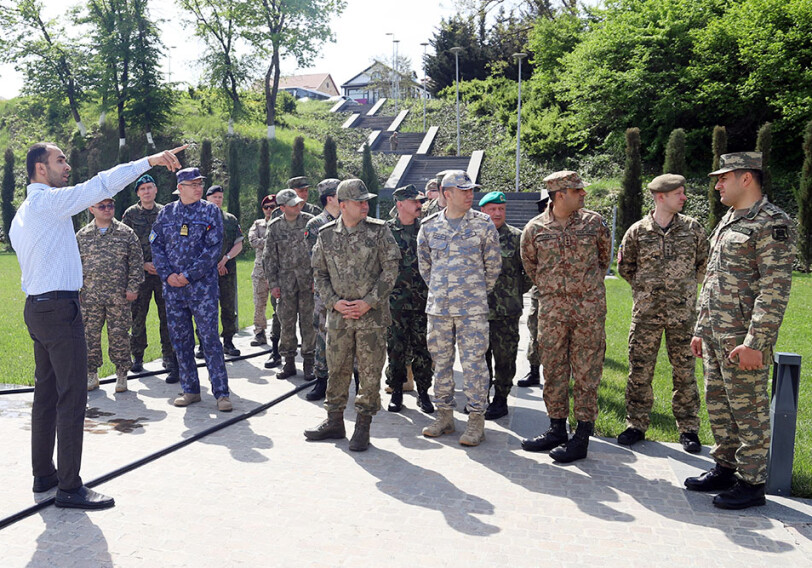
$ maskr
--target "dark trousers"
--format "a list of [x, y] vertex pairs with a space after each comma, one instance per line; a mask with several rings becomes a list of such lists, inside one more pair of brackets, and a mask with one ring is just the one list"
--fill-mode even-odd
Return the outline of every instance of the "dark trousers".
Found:
[[162, 282], [158, 276], [145, 272], [145, 281], [139, 286], [138, 297], [132, 304], [132, 319], [131, 350], [133, 357], [143, 357], [144, 352], [148, 345], [147, 337], [146, 322], [153, 294], [159, 317], [159, 331], [163, 360], [168, 361], [172, 359], [173, 351], [166, 321], [166, 312], [162, 289]]
[[[29, 298], [25, 302], [24, 319], [34, 344], [35, 370], [35, 385], [31, 424], [32, 438], [32, 467], [34, 476], [48, 476], [57, 471], [60, 489], [69, 491], [82, 486], [80, 471], [83, 441], [83, 430], [87, 397], [87, 350], [79, 299], [36, 300]], [[54, 448], [57, 435], [59, 441], [57, 451], [57, 469], [53, 463]]]

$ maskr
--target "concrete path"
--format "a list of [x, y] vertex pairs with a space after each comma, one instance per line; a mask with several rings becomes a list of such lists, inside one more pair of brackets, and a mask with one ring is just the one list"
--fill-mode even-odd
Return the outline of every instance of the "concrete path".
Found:
[[[707, 446], [699, 457], [684, 453], [678, 445], [643, 442], [630, 451], [608, 439], [592, 438], [588, 459], [566, 466], [554, 464], [547, 455], [522, 452], [519, 440], [547, 428], [540, 389], [513, 389], [510, 417], [486, 423], [486, 441], [476, 449], [457, 444], [466, 416], [457, 413], [457, 434], [428, 440], [419, 431], [433, 419], [416, 409], [415, 399], [407, 394], [403, 413], [379, 412], [372, 424], [372, 447], [365, 453], [348, 452], [348, 441], [306, 443], [301, 432], [325, 418], [321, 405], [305, 401], [303, 391], [269, 409], [103, 484], [96, 489], [116, 498], [116, 508], [95, 512], [63, 510], [51, 506], [0, 531], [1, 567], [210, 566], [464, 566], [653, 566], [776, 567], [812, 566], [812, 501], [771, 497], [767, 506], [740, 512], [714, 510], [708, 495], [685, 492], [681, 481], [710, 467]], [[181, 410], [169, 404], [179, 389], [157, 377], [130, 380], [130, 392], [114, 395], [112, 383], [89, 395], [82, 476], [87, 482], [276, 398], [303, 382], [301, 376], [278, 382], [262, 366], [265, 356], [228, 364], [234, 413], [217, 413], [209, 390], [204, 388], [203, 402]], [[31, 395], [0, 395], [0, 470], [5, 488], [0, 499], [0, 518], [34, 505], [29, 459]], [[247, 354], [250, 334], [243, 331], [236, 344]], [[526, 358], [521, 350], [519, 377], [526, 372]], [[347, 410], [348, 430], [353, 428], [354, 412]]]

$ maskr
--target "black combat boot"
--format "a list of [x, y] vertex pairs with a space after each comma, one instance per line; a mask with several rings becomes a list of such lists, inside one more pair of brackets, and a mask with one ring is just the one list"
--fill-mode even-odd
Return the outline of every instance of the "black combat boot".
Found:
[[180, 379], [179, 374], [179, 370], [177, 358], [174, 352], [170, 359], [164, 361], [166, 368], [168, 372], [165, 378], [165, 382], [168, 384], [173, 384], [178, 383]]
[[594, 430], [594, 423], [590, 422], [578, 421], [576, 432], [568, 442], [554, 449], [550, 453], [550, 457], [559, 462], [563, 463], [567, 463], [586, 458], [587, 454], [589, 439]]
[[272, 348], [271, 354], [268, 359], [264, 364], [264, 368], [272, 368], [278, 366], [281, 362], [281, 357], [278, 348], [279, 339], [271, 336]]
[[398, 385], [398, 386], [394, 388], [387, 409], [390, 412], [400, 412], [403, 406], [403, 396], [402, 385]]
[[738, 479], [732, 488], [718, 494], [713, 500], [713, 505], [719, 508], [736, 510], [748, 508], [754, 506], [762, 506], [766, 504], [765, 491], [765, 484], [751, 484], [743, 480]]
[[224, 337], [223, 340], [224, 354], [231, 357], [236, 357], [240, 355], [240, 350], [235, 347], [233, 343], [232, 337]]
[[370, 428], [372, 417], [371, 415], [363, 414], [358, 414], [356, 417], [356, 422], [354, 432], [349, 444], [349, 449], [352, 451], [365, 451], [368, 449], [370, 440]]
[[315, 428], [306, 430], [304, 432], [305, 437], [310, 440], [339, 439], [344, 438], [346, 434], [343, 418], [343, 411], [329, 411], [328, 418]]
[[309, 401], [316, 401], [324, 399], [326, 394], [327, 380], [326, 376], [325, 378], [316, 378], [317, 382], [311, 391], [306, 394], [305, 398]]
[[303, 363], [303, 374], [306, 381], [314, 380], [316, 378], [314, 372], [314, 359], [305, 359]]
[[486, 420], [494, 420], [508, 415], [508, 409], [506, 397], [497, 393], [486, 411], [484, 416]]
[[200, 359], [205, 359], [204, 350], [203, 352], [202, 344], [199, 344], [195, 352], [195, 358]]
[[286, 357], [282, 370], [276, 374], [276, 378], [282, 380], [295, 376], [297, 372], [295, 365], [295, 359], [292, 357]]
[[684, 484], [687, 489], [693, 491], [705, 492], [712, 491], [722, 491], [730, 489], [736, 484], [735, 469], [729, 468], [716, 464], [713, 468], [697, 477], [690, 477], [685, 479]]
[[540, 379], [540, 365], [530, 365], [530, 369], [527, 375], [523, 378], [517, 381], [517, 386], [522, 387], [527, 387], [539, 385], [541, 384]]
[[143, 354], [138, 355], [133, 355], [133, 362], [130, 371], [134, 373], [139, 373], [144, 371], [143, 362]]
[[521, 445], [524, 450], [534, 452], [538, 452], [549, 451], [566, 442], [567, 442], [566, 419], [550, 419], [550, 428], [543, 434], [531, 439], [523, 439]]
[[428, 414], [432, 414], [435, 409], [433, 405], [430, 397], [427, 390], [422, 390], [418, 389], [418, 406], [424, 413]]

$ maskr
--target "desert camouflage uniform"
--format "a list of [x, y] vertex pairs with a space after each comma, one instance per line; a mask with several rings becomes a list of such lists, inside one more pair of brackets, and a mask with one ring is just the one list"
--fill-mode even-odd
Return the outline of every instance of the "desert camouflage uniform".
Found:
[[417, 253], [417, 238], [421, 223], [417, 218], [412, 225], [403, 226], [398, 218], [386, 221], [401, 252], [397, 279], [389, 300], [392, 319], [387, 335], [387, 349], [388, 363], [386, 371], [387, 384], [391, 387], [404, 384], [407, 379], [407, 364], [411, 364], [416, 385], [419, 392], [425, 392], [431, 387], [432, 367], [432, 359], [426, 343], [427, 324], [426, 305], [429, 290], [419, 272]]
[[611, 234], [599, 214], [583, 209], [574, 212], [563, 229], [556, 221], [553, 215], [551, 202], [546, 211], [529, 222], [523, 231], [521, 240], [522, 258], [527, 274], [533, 279], [539, 291], [539, 304], [545, 308], [539, 311], [538, 328], [538, 348], [545, 379], [543, 394], [546, 408], [550, 419], [566, 419], [569, 415], [569, 384], [571, 375], [574, 380], [574, 414], [578, 421], [594, 423], [598, 414], [597, 391], [601, 379], [605, 349], [605, 329], [606, 303], [604, 277], [610, 263]]
[[305, 361], [312, 362], [314, 358], [315, 344], [315, 333], [312, 323], [314, 310], [313, 287], [313, 275], [310, 263], [310, 250], [305, 237], [305, 227], [313, 217], [306, 213], [300, 213], [292, 224], [284, 217], [271, 220], [268, 224], [262, 262], [270, 290], [279, 286], [281, 293], [277, 305], [281, 331], [279, 353], [286, 359], [295, 357], [297, 349], [296, 328], [297, 317], [302, 341], [301, 346], [301, 355]]
[[[131, 304], [132, 318], [131, 351], [133, 356], [143, 357], [147, 344], [146, 320], [151, 299], [154, 294], [159, 317], [159, 331], [163, 361], [173, 361], [174, 355], [167, 325], [165, 301], [163, 297], [162, 284], [159, 276], [144, 271], [144, 281], [138, 289], [138, 298]], [[141, 245], [144, 263], [152, 262], [152, 254], [149, 239], [150, 232], [159, 212], [164, 206], [155, 202], [153, 209], [145, 209], [138, 203], [128, 208], [122, 216], [122, 223], [133, 229]]]
[[[770, 442], [769, 392], [769, 368], [772, 361], [772, 353], [790, 294], [793, 261], [795, 257], [796, 230], [793, 222], [785, 212], [763, 197], [748, 210], [739, 211], [730, 210], [721, 220], [710, 238], [710, 257], [699, 301], [699, 311], [694, 335], [702, 339], [708, 415], [715, 442], [711, 455], [722, 466], [736, 469], [739, 477], [751, 485], [765, 482], [768, 450]], [[764, 369], [743, 371], [727, 355], [739, 344], [763, 352]]]
[[502, 268], [493, 290], [488, 294], [489, 314], [489, 346], [485, 356], [490, 376], [495, 389], [495, 393], [506, 398], [511, 390], [513, 378], [516, 372], [516, 363], [519, 339], [519, 322], [523, 309], [523, 295], [533, 285], [523, 268], [520, 252], [521, 231], [505, 223], [498, 230], [502, 262]]
[[266, 310], [269, 297], [273, 310], [271, 329], [271, 337], [278, 340], [280, 335], [280, 326], [277, 314], [277, 300], [270, 295], [270, 289], [263, 269], [262, 262], [268, 221], [263, 218], [255, 221], [249, 231], [249, 243], [255, 250], [255, 261], [251, 276], [253, 287], [254, 313], [254, 335], [264, 334], [267, 324]]
[[531, 304], [527, 319], [527, 325], [529, 333], [529, 338], [527, 352], [528, 363], [532, 366], [540, 366], [541, 364], [538, 349], [538, 328], [539, 296], [538, 289], [534, 284], [530, 290]]
[[[353, 370], [353, 360], [357, 359], [360, 387], [355, 402], [355, 409], [359, 414], [374, 415], [380, 408], [380, 378], [386, 354], [386, 329], [391, 323], [388, 297], [395, 283], [400, 254], [391, 232], [383, 221], [368, 217], [352, 228], [346, 228], [340, 218], [323, 226], [320, 231], [312, 256], [316, 289], [328, 311], [327, 322], [328, 329], [326, 350], [329, 373], [325, 404], [328, 412], [343, 412], [347, 405], [349, 386]], [[372, 308], [359, 319], [346, 319], [332, 307], [341, 299], [349, 301], [362, 299]]]
[[623, 238], [618, 254], [618, 272], [632, 287], [634, 301], [629, 336], [629, 374], [626, 390], [627, 425], [644, 432], [648, 430], [653, 402], [652, 383], [656, 361], [662, 337], [665, 332], [667, 353], [673, 369], [672, 409], [679, 432], [697, 433], [699, 429], [699, 413], [700, 403], [695, 373], [695, 362], [689, 346], [695, 322], [696, 289], [704, 275], [708, 254], [708, 243], [702, 226], [693, 218], [677, 213], [666, 230], [660, 228], [651, 213], [630, 227]]
[[[326, 379], [328, 375], [326, 352], [327, 318], [327, 310], [319, 295], [317, 290], [314, 291], [314, 307], [313, 324], [316, 335], [315, 344], [315, 356], [314, 373], [317, 378]], [[306, 228], [306, 238], [311, 254], [317, 240], [320, 229], [326, 224], [336, 219], [325, 209], [308, 222]]]
[[498, 233], [489, 217], [481, 212], [470, 210], [465, 213], [458, 228], [454, 228], [446, 221], [445, 210], [424, 220], [418, 236], [418, 256], [420, 273], [428, 284], [429, 292], [426, 310], [428, 317], [427, 343], [435, 366], [434, 393], [437, 408], [446, 410], [455, 408], [453, 366], [457, 342], [463, 371], [463, 391], [468, 400], [466, 408], [473, 413], [484, 413], [487, 407], [488, 371], [485, 356], [489, 343], [488, 310], [487, 294], [493, 289], [501, 269], [501, 256]]
[[76, 235], [82, 264], [83, 284], [80, 297], [87, 347], [89, 371], [94, 372], [103, 364], [101, 345], [101, 331], [106, 320], [108, 332], [108, 357], [118, 370], [129, 371], [132, 365], [130, 348], [131, 306], [125, 296], [127, 292], [136, 293], [144, 279], [143, 254], [137, 237], [132, 229], [114, 219], [112, 225], [103, 233], [99, 232], [94, 220], [78, 231]]

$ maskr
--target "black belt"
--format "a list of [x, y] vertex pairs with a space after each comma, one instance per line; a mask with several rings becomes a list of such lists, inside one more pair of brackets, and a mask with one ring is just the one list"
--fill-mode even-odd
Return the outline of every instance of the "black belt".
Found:
[[40, 301], [64, 299], [79, 299], [79, 291], [68, 291], [58, 290], [56, 291], [51, 291], [36, 295], [29, 295], [26, 299], [33, 301]]

